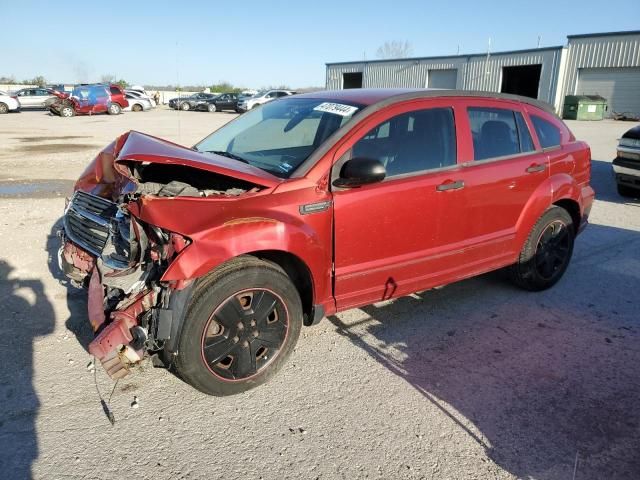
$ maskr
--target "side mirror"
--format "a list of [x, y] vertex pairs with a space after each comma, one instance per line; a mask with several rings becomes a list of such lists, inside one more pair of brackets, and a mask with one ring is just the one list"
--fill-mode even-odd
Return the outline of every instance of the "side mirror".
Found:
[[333, 186], [344, 188], [351, 188], [382, 181], [386, 175], [386, 170], [384, 166], [379, 160], [375, 159], [356, 157], [345, 162], [341, 169], [339, 178], [333, 182]]

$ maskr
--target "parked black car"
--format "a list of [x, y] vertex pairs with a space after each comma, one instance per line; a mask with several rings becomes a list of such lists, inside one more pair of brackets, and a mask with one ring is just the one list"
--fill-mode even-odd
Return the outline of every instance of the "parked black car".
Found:
[[234, 93], [223, 93], [196, 105], [196, 110], [212, 112], [227, 110], [239, 112], [238, 105], [238, 95]]
[[169, 101], [169, 107], [174, 109], [189, 110], [195, 109], [197, 105], [210, 99], [214, 98], [216, 95], [208, 93], [198, 93], [189, 96], [183, 97], [174, 98]]
[[640, 125], [628, 130], [620, 139], [617, 149], [617, 155], [613, 162], [613, 168], [618, 191], [621, 196], [640, 197]]

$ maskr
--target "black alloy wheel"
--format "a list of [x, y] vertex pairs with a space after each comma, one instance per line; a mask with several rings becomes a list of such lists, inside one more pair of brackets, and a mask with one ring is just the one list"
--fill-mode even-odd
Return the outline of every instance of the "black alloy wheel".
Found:
[[540, 291], [551, 287], [561, 278], [568, 267], [572, 255], [576, 230], [573, 218], [566, 209], [553, 204], [538, 220], [531, 230], [523, 246], [516, 262], [507, 269], [512, 281], [521, 288], [531, 291]]
[[549, 224], [541, 234], [537, 244], [535, 256], [535, 266], [541, 278], [547, 280], [551, 280], [557, 273], [563, 269], [568, 262], [571, 248], [570, 235], [567, 225], [560, 220], [558, 220]]

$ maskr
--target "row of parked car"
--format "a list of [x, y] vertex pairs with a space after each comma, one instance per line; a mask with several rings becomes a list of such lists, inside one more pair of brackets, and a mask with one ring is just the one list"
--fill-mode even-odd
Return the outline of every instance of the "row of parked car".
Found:
[[61, 88], [49, 87], [38, 87], [26, 88], [10, 93], [0, 91], [0, 114], [27, 108], [44, 108], [62, 117], [69, 117], [79, 114], [94, 114], [101, 113], [118, 114], [124, 111], [140, 112], [150, 110], [156, 106], [156, 102], [141, 88], [122, 89], [119, 85], [111, 84], [82, 84], [74, 87], [70, 93]]
[[233, 93], [223, 93], [219, 94], [205, 93], [197, 93], [189, 96], [174, 98], [169, 101], [169, 107], [174, 109], [187, 111], [189, 110], [215, 112], [218, 111], [229, 110], [241, 113], [276, 99], [296, 94], [296, 92], [288, 90], [269, 90], [260, 92], [254, 95], [245, 95]]

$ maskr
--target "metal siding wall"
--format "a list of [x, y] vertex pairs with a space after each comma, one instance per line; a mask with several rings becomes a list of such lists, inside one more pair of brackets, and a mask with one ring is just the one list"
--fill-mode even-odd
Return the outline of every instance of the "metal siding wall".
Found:
[[[366, 63], [361, 63], [357, 64], [348, 64], [344, 65], [336, 64], [327, 66], [326, 89], [329, 90], [337, 90], [342, 89], [342, 77], [343, 73], [365, 72], [364, 71]], [[363, 73], [363, 84], [365, 81], [366, 74]]]
[[354, 64], [335, 64], [327, 66], [327, 89], [342, 89], [342, 73], [363, 71], [363, 88], [391, 88], [395, 87], [416, 88], [426, 88], [429, 70], [448, 69], [458, 69], [456, 88], [466, 90], [499, 91], [501, 85], [502, 67], [535, 64], [542, 64], [539, 92], [539, 99], [554, 104], [556, 84], [562, 48], [552, 50], [545, 50], [508, 54], [499, 54], [491, 55], [488, 62], [485, 56], [455, 57], [448, 57], [431, 60], [427, 59], [412, 59], [383, 62], [365, 62]]
[[474, 90], [499, 92], [501, 87], [502, 73], [502, 67], [538, 64], [542, 65], [540, 78], [538, 99], [553, 104], [555, 99], [554, 90], [555, 81], [558, 71], [561, 55], [561, 49], [547, 50], [536, 52], [528, 52], [509, 54], [499, 54], [491, 55], [488, 61], [486, 57], [470, 57], [462, 76], [464, 81], [461, 87], [466, 90]]
[[366, 62], [355, 64], [333, 64], [327, 66], [326, 89], [342, 89], [342, 73], [363, 72], [363, 88], [426, 88], [429, 70], [450, 69], [458, 69], [458, 88], [461, 76], [460, 69], [466, 63], [465, 59], [454, 58], [449, 61], [443, 61], [405, 60], [382, 62]]
[[607, 68], [640, 67], [640, 34], [622, 35], [618, 37], [593, 37], [569, 39], [568, 47], [569, 51], [565, 79], [561, 95], [562, 100], [567, 95], [575, 94], [578, 83], [579, 68]]

